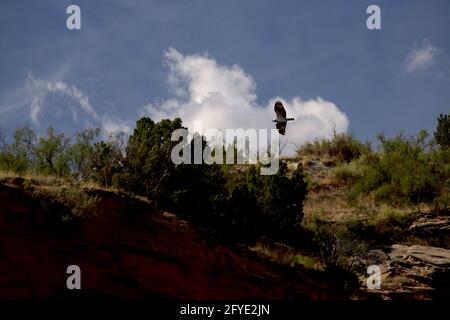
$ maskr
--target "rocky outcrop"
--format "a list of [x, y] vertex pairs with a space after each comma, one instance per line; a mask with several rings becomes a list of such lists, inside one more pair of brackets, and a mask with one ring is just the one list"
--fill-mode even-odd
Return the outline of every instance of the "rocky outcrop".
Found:
[[434, 217], [422, 216], [410, 226], [410, 231], [415, 232], [435, 233], [438, 232], [450, 232], [450, 216], [438, 216]]
[[[366, 289], [371, 293], [380, 295], [386, 299], [394, 298], [411, 299], [429, 299], [446, 297], [449, 295], [450, 281], [450, 250], [442, 248], [418, 245], [408, 246], [397, 244], [380, 249], [372, 250], [368, 253], [366, 261], [367, 265], [379, 265], [381, 272], [381, 289]], [[365, 286], [368, 278], [362, 278], [362, 285]]]
[[304, 165], [305, 170], [309, 175], [316, 176], [325, 173], [335, 166], [334, 162], [328, 161], [323, 161], [318, 157], [313, 157], [315, 158], [306, 161]]

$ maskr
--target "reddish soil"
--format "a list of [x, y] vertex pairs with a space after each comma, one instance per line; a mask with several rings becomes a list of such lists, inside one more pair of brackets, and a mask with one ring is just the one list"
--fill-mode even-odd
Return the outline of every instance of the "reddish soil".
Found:
[[99, 196], [98, 213], [93, 217], [84, 219], [82, 223], [72, 224], [56, 223], [38, 201], [32, 198], [20, 185], [0, 184], [0, 299], [51, 297], [61, 297], [73, 293], [66, 288], [66, 267], [75, 264], [81, 267], [82, 288], [78, 294], [90, 297], [164, 298], [187, 299], [324, 299], [344, 297], [342, 286], [327, 281], [325, 274], [299, 269], [276, 266], [243, 250], [219, 244], [203, 238], [187, 223], [173, 215], [157, 211], [145, 202], [121, 194], [97, 190], [91, 192]]

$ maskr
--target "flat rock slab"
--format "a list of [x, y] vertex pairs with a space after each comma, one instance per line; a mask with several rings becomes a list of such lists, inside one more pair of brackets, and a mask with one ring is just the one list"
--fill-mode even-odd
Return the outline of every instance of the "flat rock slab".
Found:
[[410, 230], [416, 232], [425, 232], [429, 233], [450, 231], [450, 216], [446, 216], [430, 217], [426, 216], [419, 219], [410, 226]]
[[[369, 291], [375, 294], [379, 294], [384, 297], [391, 298], [407, 294], [411, 299], [420, 298], [431, 298], [448, 295], [450, 288], [450, 250], [444, 248], [416, 245], [410, 246], [395, 244], [384, 248], [370, 251], [367, 255], [366, 261], [367, 265], [379, 265], [381, 273], [381, 289]], [[367, 283], [368, 277], [361, 277], [364, 286]]]
[[442, 248], [415, 245], [410, 247], [409, 247], [407, 251], [407, 255], [433, 265], [444, 267], [450, 267], [450, 250]]

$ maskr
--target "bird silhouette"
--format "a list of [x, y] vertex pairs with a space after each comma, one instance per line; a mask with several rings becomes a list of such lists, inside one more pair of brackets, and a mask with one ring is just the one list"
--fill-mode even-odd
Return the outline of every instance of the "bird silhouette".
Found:
[[276, 101], [274, 106], [274, 110], [276, 115], [276, 119], [272, 121], [276, 123], [276, 127], [281, 135], [285, 135], [286, 128], [287, 124], [288, 121], [292, 121], [295, 119], [293, 118], [286, 118], [286, 111], [283, 105], [280, 101]]

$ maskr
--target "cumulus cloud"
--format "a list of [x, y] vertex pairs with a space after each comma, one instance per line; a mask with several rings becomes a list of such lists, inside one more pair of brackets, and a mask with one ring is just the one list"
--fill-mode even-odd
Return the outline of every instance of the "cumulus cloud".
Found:
[[[110, 135], [119, 132], [123, 132], [127, 133], [131, 132], [131, 125], [126, 121], [112, 119], [107, 116], [99, 115], [91, 104], [88, 95], [84, 93], [75, 86], [61, 81], [48, 81], [34, 77], [33, 74], [29, 73], [26, 80], [25, 90], [30, 100], [30, 111], [29, 116], [34, 124], [39, 125], [39, 120], [45, 105], [45, 98], [50, 94], [60, 94], [70, 99], [81, 109], [85, 116], [83, 119], [88, 120], [97, 124], [101, 127], [105, 135]], [[73, 119], [75, 122], [79, 122], [78, 110], [71, 107], [67, 104], [68, 109], [72, 114]]]
[[203, 129], [214, 128], [224, 129], [228, 128], [257, 129], [274, 128], [274, 116], [273, 105], [276, 100], [281, 100], [287, 109], [288, 117], [294, 117], [295, 121], [289, 122], [286, 136], [282, 138], [282, 142], [285, 146], [283, 153], [293, 154], [297, 145], [318, 137], [331, 137], [334, 131], [339, 133], [347, 131], [349, 123], [347, 116], [332, 102], [319, 97], [314, 99], [304, 100], [297, 96], [289, 100], [280, 97], [271, 98], [264, 106], [257, 103], [256, 84], [252, 77], [243, 71], [238, 65], [228, 66], [219, 65], [217, 61], [206, 55], [183, 55], [175, 49], [171, 48], [164, 54], [169, 71], [168, 83], [174, 96], [162, 102], [150, 103], [142, 108], [142, 114], [148, 115], [155, 120], [180, 117], [185, 125], [192, 129], [195, 121], [201, 121]]
[[413, 48], [409, 53], [406, 59], [406, 72], [409, 73], [414, 73], [414, 72], [426, 69], [433, 65], [436, 61], [437, 57], [439, 53], [439, 49], [425, 41], [420, 47]]

